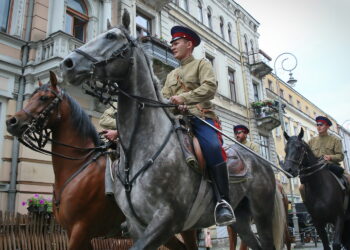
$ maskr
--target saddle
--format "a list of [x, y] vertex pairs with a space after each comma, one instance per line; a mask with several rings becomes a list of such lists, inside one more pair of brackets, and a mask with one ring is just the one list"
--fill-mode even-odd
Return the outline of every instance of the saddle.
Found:
[[350, 192], [350, 175], [346, 173], [345, 173], [340, 177], [339, 177], [331, 171], [330, 172], [335, 179], [336, 179], [342, 190], [345, 194], [344, 203], [343, 207], [349, 218], [350, 216], [350, 208], [349, 204]]
[[[181, 116], [177, 116], [175, 123], [175, 127], [179, 140], [183, 154], [189, 167], [206, 178], [208, 177], [206, 166], [206, 162], [201, 149], [198, 139], [194, 136], [192, 132], [190, 123], [185, 117]], [[247, 175], [248, 169], [239, 155], [232, 145], [224, 148], [226, 152], [227, 156], [227, 164], [230, 177], [237, 178], [242, 178]]]

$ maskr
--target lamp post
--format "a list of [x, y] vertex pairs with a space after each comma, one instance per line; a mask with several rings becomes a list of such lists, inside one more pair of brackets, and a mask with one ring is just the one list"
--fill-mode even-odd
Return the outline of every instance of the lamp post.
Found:
[[[297, 66], [297, 59], [292, 53], [286, 52], [277, 56], [274, 62], [274, 72], [276, 76], [277, 80], [278, 91], [277, 96], [278, 94], [279, 110], [279, 117], [281, 124], [282, 131], [285, 131], [285, 125], [283, 116], [282, 103], [282, 99], [280, 93], [280, 85], [278, 84], [278, 80], [279, 78], [277, 74], [276, 68], [276, 64], [279, 58], [280, 58], [285, 55], [285, 58], [281, 60], [281, 66], [283, 70], [289, 72], [289, 79], [286, 83], [293, 87], [296, 83], [297, 81], [293, 76], [292, 72]], [[291, 201], [293, 218], [293, 225], [294, 231], [293, 229], [296, 244], [295, 247], [297, 247], [301, 246], [301, 242], [298, 222], [298, 218], [296, 214], [296, 211], [294, 197], [294, 186], [292, 182], [294, 178], [290, 178], [289, 181], [290, 187]], [[290, 58], [294, 59], [294, 63], [289, 67], [288, 68], [283, 64]], [[282, 139], [283, 145], [285, 144], [284, 139]]]

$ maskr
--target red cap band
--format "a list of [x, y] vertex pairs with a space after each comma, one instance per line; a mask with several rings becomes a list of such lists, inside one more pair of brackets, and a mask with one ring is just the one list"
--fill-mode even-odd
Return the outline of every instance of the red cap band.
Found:
[[189, 34], [181, 32], [177, 32], [173, 34], [172, 37], [173, 38], [179, 37], [184, 38], [192, 42], [194, 46], [196, 46], [196, 42], [194, 38], [189, 35]]

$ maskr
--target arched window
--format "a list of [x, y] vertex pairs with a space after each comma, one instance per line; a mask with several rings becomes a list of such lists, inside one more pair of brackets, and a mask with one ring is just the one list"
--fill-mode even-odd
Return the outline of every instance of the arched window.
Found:
[[220, 29], [222, 38], [225, 39], [224, 28], [224, 21], [222, 16], [220, 16]]
[[81, 41], [85, 41], [86, 37], [86, 27], [89, 19], [88, 14], [87, 8], [83, 0], [68, 0], [67, 8], [66, 10], [65, 27], [65, 31]]
[[202, 4], [200, 0], [198, 0], [198, 18], [201, 23], [203, 23], [203, 11]]
[[232, 44], [232, 30], [230, 22], [228, 25], [228, 33], [229, 43]]
[[212, 29], [212, 16], [211, 9], [208, 7], [207, 11], [208, 25], [209, 28]]
[[187, 11], [188, 11], [188, 1], [186, 0], [179, 0], [179, 6], [183, 9]]

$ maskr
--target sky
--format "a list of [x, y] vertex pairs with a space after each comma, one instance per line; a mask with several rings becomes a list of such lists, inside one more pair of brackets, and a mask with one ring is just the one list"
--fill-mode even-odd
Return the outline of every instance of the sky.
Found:
[[[297, 57], [298, 63], [293, 75], [298, 81], [294, 88], [305, 97], [329, 115], [336, 119], [338, 123], [350, 130], [350, 33], [350, 0], [234, 0], [261, 24], [258, 29], [260, 36], [258, 46], [272, 58], [271, 66], [278, 55], [285, 52], [293, 53]], [[277, 65], [281, 65], [278, 60], [276, 64], [277, 75], [286, 82], [289, 76]], [[284, 65], [288, 68], [293, 61], [289, 58]]]

